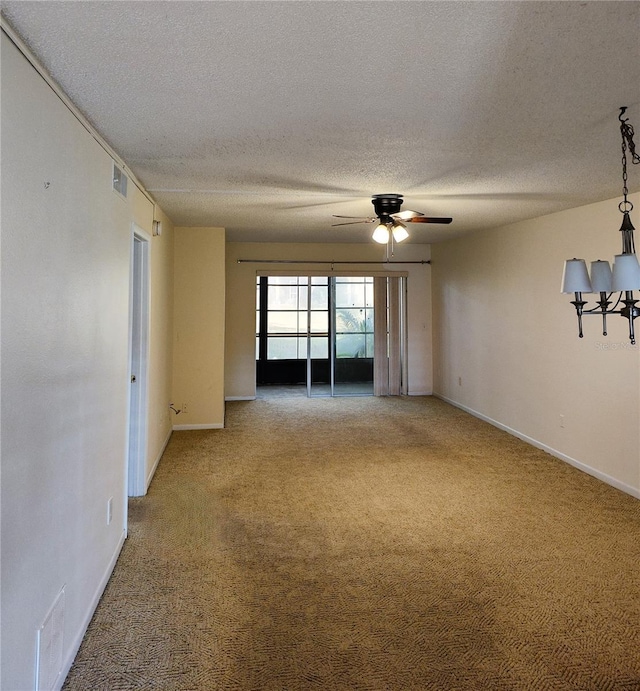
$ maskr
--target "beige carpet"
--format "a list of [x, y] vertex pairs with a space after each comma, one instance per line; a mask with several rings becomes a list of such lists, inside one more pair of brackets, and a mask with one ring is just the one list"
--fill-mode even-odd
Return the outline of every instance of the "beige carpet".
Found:
[[640, 690], [640, 502], [446, 404], [431, 398], [357, 398], [349, 399], [279, 399], [229, 403], [226, 430], [174, 433], [147, 497], [130, 502], [130, 535], [64, 689], [165, 689], [296, 690], [382, 689], [481, 690]]

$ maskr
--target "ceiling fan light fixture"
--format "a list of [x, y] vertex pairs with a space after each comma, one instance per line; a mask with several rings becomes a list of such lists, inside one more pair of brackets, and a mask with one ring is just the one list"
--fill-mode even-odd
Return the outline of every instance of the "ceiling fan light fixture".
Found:
[[395, 242], [401, 242], [409, 237], [406, 226], [402, 223], [394, 219], [392, 230], [393, 237]]
[[372, 238], [375, 242], [382, 244], [387, 244], [389, 240], [389, 231], [386, 225], [381, 222], [375, 229], [373, 233]]

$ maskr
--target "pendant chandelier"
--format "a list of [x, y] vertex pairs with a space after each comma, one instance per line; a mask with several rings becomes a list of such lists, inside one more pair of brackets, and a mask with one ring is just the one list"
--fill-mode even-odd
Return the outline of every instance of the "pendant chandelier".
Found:
[[[623, 198], [618, 207], [623, 216], [620, 231], [622, 235], [622, 253], [615, 256], [613, 271], [608, 261], [599, 260], [591, 262], [591, 273], [589, 274], [584, 259], [571, 258], [565, 262], [562, 288], [562, 292], [575, 294], [572, 303], [577, 311], [579, 338], [583, 338], [582, 315], [602, 315], [603, 335], [607, 336], [607, 315], [620, 315], [628, 320], [630, 344], [635, 344], [634, 319], [640, 316], [640, 311], [633, 291], [640, 290], [640, 266], [636, 255], [633, 232], [634, 228], [629, 215], [634, 205], [628, 200], [627, 173], [627, 150], [631, 156], [632, 164], [640, 163], [640, 156], [636, 153], [633, 139], [634, 129], [623, 116], [627, 108], [621, 106], [619, 116], [622, 145], [622, 164]], [[585, 309], [586, 301], [582, 298], [583, 293], [599, 294], [596, 307]]]

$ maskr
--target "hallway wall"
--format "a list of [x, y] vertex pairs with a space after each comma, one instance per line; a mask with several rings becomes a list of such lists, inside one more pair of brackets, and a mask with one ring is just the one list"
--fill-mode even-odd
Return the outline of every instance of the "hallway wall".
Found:
[[[1, 689], [13, 690], [35, 688], [37, 634], [58, 595], [64, 590], [63, 626], [54, 633], [61, 638], [61, 684], [117, 558], [126, 533], [126, 494], [129, 388], [129, 306], [131, 235], [134, 222], [151, 236], [154, 205], [130, 180], [127, 200], [112, 191], [112, 158], [3, 33], [1, 58], [2, 238], [1, 582], [2, 640]], [[171, 351], [172, 309], [166, 286], [170, 286], [172, 226], [158, 208], [154, 212], [165, 221], [165, 234], [151, 239], [151, 315], [148, 474], [170, 433], [167, 390], [171, 382]], [[107, 506], [111, 499], [113, 513], [109, 524]]]

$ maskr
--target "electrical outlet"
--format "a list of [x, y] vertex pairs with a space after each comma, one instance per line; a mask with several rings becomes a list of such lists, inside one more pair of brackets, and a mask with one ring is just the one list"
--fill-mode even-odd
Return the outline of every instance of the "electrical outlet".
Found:
[[187, 403], [183, 403], [181, 409], [181, 410], [183, 413], [187, 413], [188, 409], [188, 405]]
[[458, 385], [461, 386], [462, 386], [462, 377], [460, 377], [462, 376], [458, 377]]
[[107, 525], [110, 525], [112, 521], [113, 515], [113, 497], [108, 498], [107, 507], [107, 512], [106, 519]]
[[560, 428], [564, 428], [565, 426], [564, 415], [562, 414], [560, 414]]

